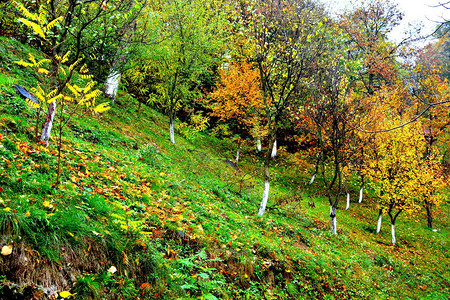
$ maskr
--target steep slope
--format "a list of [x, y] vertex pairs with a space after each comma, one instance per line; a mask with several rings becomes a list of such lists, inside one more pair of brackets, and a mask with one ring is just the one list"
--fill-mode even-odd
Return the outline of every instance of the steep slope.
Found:
[[[352, 203], [349, 211], [338, 210], [338, 236], [331, 235], [329, 228], [329, 209], [319, 182], [309, 186], [307, 157], [303, 158], [302, 167], [293, 167], [294, 158], [284, 151], [275, 161], [274, 183], [267, 213], [262, 217], [256, 216], [262, 190], [261, 159], [251, 145], [243, 147], [239, 171], [231, 167], [224, 160], [233, 157], [235, 145], [201, 133], [189, 140], [177, 135], [177, 145], [172, 145], [168, 139], [168, 120], [158, 112], [137, 103], [131, 96], [121, 92], [112, 110], [98, 117], [83, 116], [70, 123], [63, 136], [63, 171], [61, 183], [55, 185], [56, 147], [54, 140], [48, 147], [33, 142], [33, 111], [15, 93], [12, 84], [18, 83], [29, 88], [36, 84], [36, 78], [29, 72], [16, 66], [13, 61], [25, 57], [32, 49], [11, 40], [1, 39], [0, 96], [0, 219], [2, 254], [0, 258], [0, 299], [33, 299], [62, 298], [69, 292], [77, 299], [195, 299], [370, 299], [379, 298], [444, 299], [449, 296], [449, 218], [447, 202], [436, 214], [436, 232], [425, 229], [425, 217], [419, 221], [402, 219], [398, 223], [398, 246], [390, 246], [389, 231], [384, 228], [379, 236], [375, 234], [376, 211], [370, 197], [361, 204]], [[356, 199], [358, 192], [356, 180], [352, 190], [352, 199]], [[306, 205], [310, 198], [316, 203], [314, 208]]]

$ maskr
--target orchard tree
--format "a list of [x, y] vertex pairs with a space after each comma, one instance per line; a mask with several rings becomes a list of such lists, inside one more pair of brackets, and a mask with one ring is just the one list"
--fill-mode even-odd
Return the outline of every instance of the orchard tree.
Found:
[[[392, 131], [377, 135], [375, 141], [375, 147], [367, 153], [370, 158], [368, 166], [365, 170], [365, 174], [371, 179], [379, 200], [378, 205], [381, 212], [388, 214], [391, 224], [392, 244], [396, 245], [395, 225], [398, 217], [403, 211], [408, 215], [417, 215], [421, 207], [421, 198], [428, 193], [426, 189], [431, 188], [425, 183], [432, 180], [434, 171], [428, 169], [429, 165], [425, 162], [422, 159], [426, 149], [426, 143], [422, 134], [420, 134], [420, 128], [418, 123], [414, 123]], [[377, 232], [381, 224], [381, 215], [379, 215]]]
[[403, 17], [403, 13], [399, 12], [398, 5], [391, 1], [387, 0], [363, 1], [360, 7], [342, 16], [341, 27], [347, 34], [350, 38], [352, 49], [349, 53], [351, 60], [359, 61], [363, 67], [353, 79], [359, 84], [355, 86], [360, 91], [367, 94], [372, 94], [382, 85], [394, 82], [397, 74], [397, 67], [396, 58], [399, 48], [406, 43], [409, 39], [405, 39], [398, 44], [388, 41], [388, 33], [399, 24]]
[[353, 71], [351, 63], [344, 59], [345, 51], [344, 42], [339, 45], [336, 41], [330, 42], [330, 56], [324, 58], [320, 63], [314, 79], [315, 84], [313, 88], [312, 96], [306, 106], [306, 114], [312, 121], [314, 125], [312, 129], [317, 138], [319, 151], [318, 170], [327, 193], [328, 200], [330, 207], [331, 228], [333, 234], [337, 234], [337, 227], [336, 212], [340, 198], [346, 188], [345, 177], [349, 176], [349, 165], [354, 154], [359, 151], [358, 145], [355, 145], [356, 128], [355, 124], [358, 120], [357, 112], [360, 104], [351, 91], [348, 77]]
[[218, 118], [218, 120], [227, 122], [236, 133], [242, 136], [250, 135], [257, 140], [261, 139], [263, 134], [261, 128], [263, 107], [264, 107], [260, 84], [259, 70], [255, 69], [248, 62], [237, 62], [231, 64], [226, 68], [222, 68], [219, 72], [220, 80], [214, 92], [209, 95], [210, 100], [208, 104], [212, 111], [209, 116]]
[[219, 63], [220, 54], [224, 39], [224, 29], [226, 22], [223, 14], [215, 5], [214, 1], [202, 1], [172, 0], [170, 1], [156, 1], [152, 2], [154, 13], [158, 20], [157, 37], [160, 42], [153, 46], [146, 48], [140, 61], [142, 65], [151, 67], [157, 71], [157, 77], [161, 79], [156, 82], [154, 88], [157, 92], [150, 96], [150, 102], [163, 108], [169, 117], [170, 135], [170, 141], [175, 145], [175, 120], [177, 111], [191, 99], [197, 97], [200, 91], [201, 79], [207, 74], [213, 72], [214, 67]]
[[270, 181], [270, 164], [276, 140], [277, 133], [288, 108], [297, 105], [314, 69], [315, 61], [323, 52], [323, 44], [325, 40], [327, 20], [322, 10], [312, 1], [276, 0], [265, 1], [257, 0], [253, 1], [242, 1], [235, 21], [242, 27], [238, 30], [248, 37], [249, 49], [251, 49], [249, 60], [253, 62], [259, 71], [262, 92], [264, 125], [267, 129], [268, 146], [265, 150], [264, 157], [264, 189], [258, 215], [262, 216], [265, 211], [269, 195]]

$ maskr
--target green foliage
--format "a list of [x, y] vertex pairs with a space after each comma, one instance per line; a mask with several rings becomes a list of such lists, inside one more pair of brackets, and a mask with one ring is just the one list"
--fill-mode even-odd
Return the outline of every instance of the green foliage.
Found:
[[[261, 188], [253, 185], [260, 179], [261, 158], [255, 155], [253, 147], [242, 144], [243, 157], [238, 171], [223, 163], [224, 152], [233, 150], [232, 143], [198, 132], [195, 138], [181, 138], [176, 148], [164, 138], [163, 129], [167, 118], [145, 106], [140, 108], [140, 119], [135, 114], [138, 104], [133, 97], [119, 98], [115, 110], [96, 120], [83, 115], [68, 122], [72, 131], [64, 131], [61, 136], [64, 140], [61, 165], [65, 170], [58, 185], [52, 184], [52, 171], [56, 166], [55, 158], [58, 154], [56, 147], [32, 143], [26, 134], [12, 134], [14, 120], [22, 133], [30, 130], [29, 115], [13, 116], [1, 105], [0, 160], [0, 214], [1, 246], [12, 246], [12, 254], [0, 256], [2, 270], [7, 276], [0, 278], [0, 296], [9, 291], [8, 287], [17, 285], [15, 298], [26, 298], [23, 291], [32, 285], [47, 287], [36, 276], [45, 273], [59, 292], [73, 286], [70, 292], [81, 299], [184, 299], [197, 297], [201, 299], [297, 299], [348, 299], [393, 297], [434, 299], [448, 295], [448, 272], [441, 259], [447, 255], [449, 239], [447, 202], [436, 214], [436, 233], [409, 219], [399, 221], [400, 244], [395, 248], [386, 243], [388, 233], [372, 234], [373, 210], [377, 203], [372, 189], [367, 196], [367, 202], [355, 206], [347, 213], [341, 213], [339, 236], [331, 236], [327, 223], [329, 207], [321, 187], [303, 185], [307, 176], [305, 167], [293, 167], [288, 152], [275, 159], [272, 190], [277, 202], [263, 218], [254, 216], [254, 207], [258, 205]], [[25, 69], [6, 64], [19, 82], [37, 80]], [[353, 200], [359, 189], [350, 183], [350, 192]], [[316, 204], [315, 208], [305, 205], [310, 197]], [[22, 273], [25, 259], [30, 267]], [[308, 156], [299, 155], [301, 160], [308, 160]], [[27, 59], [25, 55], [12, 60]], [[12, 99], [6, 92], [2, 96]], [[240, 187], [242, 181], [249, 183]]]

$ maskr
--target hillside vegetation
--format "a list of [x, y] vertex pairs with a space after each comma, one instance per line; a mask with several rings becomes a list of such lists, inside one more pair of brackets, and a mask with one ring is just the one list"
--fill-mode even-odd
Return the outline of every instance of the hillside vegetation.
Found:
[[427, 229], [425, 211], [411, 218], [402, 217], [397, 222], [397, 244], [392, 246], [389, 222], [384, 220], [380, 233], [376, 235], [377, 199], [374, 188], [366, 187], [364, 200], [359, 204], [359, 178], [352, 176], [349, 182], [351, 205], [347, 211], [342, 201], [338, 208], [337, 236], [330, 231], [330, 208], [325, 187], [319, 179], [308, 186], [314, 167], [310, 157], [281, 150], [273, 161], [271, 189], [266, 214], [257, 216], [263, 188], [264, 157], [249, 143], [242, 144], [238, 170], [225, 161], [235, 157], [236, 144], [229, 140], [216, 138], [206, 130], [186, 138], [178, 135], [176, 144], [169, 142], [169, 118], [145, 105], [140, 105], [133, 96], [121, 90], [109, 111], [97, 115], [87, 114], [71, 119], [62, 135], [61, 178], [56, 180], [58, 145], [56, 138], [51, 139], [48, 148], [41, 142], [34, 142], [34, 111], [16, 93], [13, 84], [29, 87], [37, 83], [36, 74], [14, 63], [31, 53], [40, 58], [39, 52], [10, 38], [0, 38], [0, 247], [0, 299], [7, 299], [269, 299], [450, 299], [450, 213], [448, 199], [434, 212], [434, 230]]

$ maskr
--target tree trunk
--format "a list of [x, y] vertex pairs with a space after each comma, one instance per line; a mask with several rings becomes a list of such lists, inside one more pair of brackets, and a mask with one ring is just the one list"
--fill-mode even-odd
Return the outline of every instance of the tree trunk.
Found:
[[46, 146], [48, 146], [51, 132], [54, 120], [54, 117], [56, 112], [56, 108], [57, 104], [55, 100], [53, 102], [49, 104], [45, 121], [41, 136], [41, 141], [45, 143]]
[[392, 240], [392, 244], [394, 245], [396, 244], [395, 229], [395, 224], [391, 224], [391, 230]]
[[336, 206], [332, 205], [330, 207], [331, 226], [332, 233], [333, 235], [337, 235], [337, 229], [336, 212]]
[[240, 156], [240, 151], [238, 148], [236, 155], [235, 163], [238, 164]]
[[170, 117], [170, 140], [172, 144], [175, 144], [174, 131], [174, 118], [172, 117]]
[[275, 142], [274, 140], [271, 156], [271, 158], [274, 158], [276, 156], [277, 152], [277, 141], [275, 138]]
[[381, 231], [382, 217], [382, 208], [381, 210], [380, 208], [378, 217], [377, 226], [376, 233], [379, 233]]
[[364, 185], [363, 183], [360, 188], [359, 199], [358, 203], [361, 203], [363, 199], [363, 195]]
[[267, 205], [269, 194], [270, 181], [267, 179], [266, 178], [264, 188], [263, 195], [259, 210], [258, 215], [261, 216], [264, 214]]
[[261, 141], [258, 137], [257, 142], [257, 152], [261, 152], [262, 148], [261, 145]]
[[110, 73], [109, 73], [104, 85], [104, 88], [106, 97], [110, 98], [114, 103], [116, 99], [116, 98], [121, 75], [117, 70], [111, 69]]
[[345, 210], [348, 210], [350, 205], [350, 195], [347, 191], [347, 199], [346, 206]]
[[314, 173], [309, 183], [310, 186], [314, 181], [316, 176], [316, 173]]
[[[270, 148], [268, 148], [265, 154], [264, 169], [264, 177], [265, 181], [263, 195], [259, 210], [258, 215], [261, 216], [264, 214], [267, 204], [269, 195], [270, 179], [270, 171], [269, 167], [270, 167], [271, 156], [271, 152]], [[269, 145], [272, 145], [271, 144], [274, 139], [269, 136]]]
[[431, 203], [426, 200], [425, 203], [426, 210], [427, 216], [427, 224], [428, 228], [433, 229], [433, 220]]

